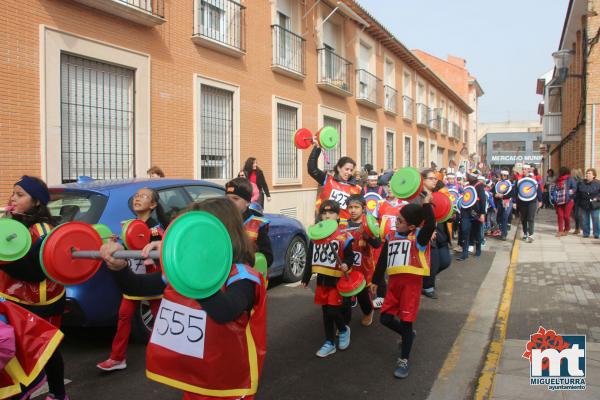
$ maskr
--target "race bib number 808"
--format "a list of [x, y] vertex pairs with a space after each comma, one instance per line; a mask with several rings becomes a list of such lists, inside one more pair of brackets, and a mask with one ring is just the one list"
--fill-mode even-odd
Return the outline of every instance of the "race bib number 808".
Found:
[[202, 359], [204, 354], [207, 315], [205, 311], [192, 308], [164, 299], [163, 299], [156, 317], [151, 338], [151, 342], [183, 355], [189, 356]]

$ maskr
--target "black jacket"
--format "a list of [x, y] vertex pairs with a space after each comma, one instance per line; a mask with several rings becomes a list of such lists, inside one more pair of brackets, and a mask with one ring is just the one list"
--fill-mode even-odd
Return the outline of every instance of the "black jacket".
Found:
[[267, 183], [263, 173], [261, 169], [257, 168], [256, 170], [244, 170], [245, 174], [248, 179], [250, 179], [250, 174], [255, 171], [256, 177], [256, 184], [259, 191], [259, 193], [263, 192], [265, 193], [267, 197], [271, 197]]
[[576, 197], [575, 195], [577, 205], [583, 209], [588, 210], [592, 210], [591, 200], [595, 199], [600, 197], [600, 181], [595, 179], [590, 182], [583, 180], [577, 183]]

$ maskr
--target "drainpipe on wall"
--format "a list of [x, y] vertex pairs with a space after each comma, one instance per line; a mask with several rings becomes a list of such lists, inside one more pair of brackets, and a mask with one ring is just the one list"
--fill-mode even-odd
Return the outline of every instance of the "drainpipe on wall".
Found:
[[596, 104], [592, 104], [592, 110], [591, 131], [591, 167], [587, 167], [590, 168], [595, 168], [595, 134], [596, 112]]

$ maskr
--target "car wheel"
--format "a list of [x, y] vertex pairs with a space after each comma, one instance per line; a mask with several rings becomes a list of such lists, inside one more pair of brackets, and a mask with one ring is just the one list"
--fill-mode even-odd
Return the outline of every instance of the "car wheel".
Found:
[[138, 306], [134, 315], [134, 319], [132, 321], [132, 328], [131, 335], [133, 340], [137, 343], [147, 343], [150, 337], [152, 330], [154, 321], [154, 317], [151, 311], [150, 302], [147, 300], [143, 300], [138, 303]]
[[295, 236], [289, 244], [286, 251], [283, 278], [284, 282], [298, 282], [302, 277], [306, 264], [307, 246], [303, 239], [299, 236]]

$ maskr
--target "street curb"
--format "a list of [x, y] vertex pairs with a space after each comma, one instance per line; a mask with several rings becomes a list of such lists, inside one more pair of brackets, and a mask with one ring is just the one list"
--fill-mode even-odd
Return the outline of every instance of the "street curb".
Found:
[[512, 254], [518, 236], [519, 224], [516, 223], [512, 241], [511, 251], [499, 249], [496, 253], [490, 269], [476, 295], [471, 309], [465, 323], [448, 354], [432, 388], [427, 400], [439, 400], [472, 398], [475, 384], [480, 376], [482, 366], [490, 349], [490, 341], [495, 338], [494, 333], [497, 322], [498, 312], [504, 292], [510, 264], [506, 262]]
[[492, 338], [489, 347], [485, 362], [478, 381], [474, 399], [479, 400], [489, 399], [493, 396], [494, 382], [495, 378], [500, 361], [506, 337], [506, 333], [514, 286], [515, 273], [518, 262], [519, 245], [520, 241], [515, 234], [511, 251], [510, 262], [497, 315]]

